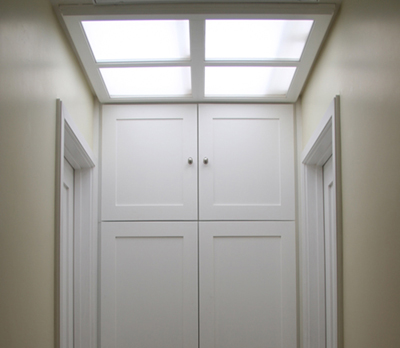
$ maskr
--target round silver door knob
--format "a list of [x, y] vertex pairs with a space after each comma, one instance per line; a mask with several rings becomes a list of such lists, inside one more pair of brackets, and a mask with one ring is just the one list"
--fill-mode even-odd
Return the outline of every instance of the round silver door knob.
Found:
[[193, 164], [193, 158], [191, 157], [188, 158], [188, 163], [189, 165]]
[[208, 158], [206, 157], [204, 157], [203, 162], [204, 164], [208, 164]]

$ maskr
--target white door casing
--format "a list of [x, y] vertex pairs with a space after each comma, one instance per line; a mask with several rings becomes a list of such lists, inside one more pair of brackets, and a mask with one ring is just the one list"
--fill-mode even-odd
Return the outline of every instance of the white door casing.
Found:
[[[342, 265], [341, 231], [342, 221], [341, 200], [340, 133], [339, 96], [336, 96], [332, 102], [302, 153], [302, 186], [300, 243], [300, 267], [302, 294], [302, 347], [307, 348], [318, 348], [325, 347], [334, 348], [343, 346], [343, 335], [342, 288], [341, 283]], [[332, 158], [332, 184], [329, 191], [331, 198], [330, 204], [331, 210], [330, 214], [332, 218], [330, 225], [329, 238], [326, 238], [324, 222], [324, 189], [323, 166], [331, 156]]]
[[[60, 348], [70, 347], [79, 348], [97, 348], [97, 202], [97, 173], [95, 169], [96, 161], [88, 144], [67, 112], [61, 101], [57, 99], [57, 154], [55, 216], [56, 244], [56, 288], [55, 347]], [[65, 234], [65, 228], [63, 227], [66, 217], [62, 208], [67, 199], [70, 205], [68, 215], [73, 217], [73, 234]], [[73, 169], [73, 184], [64, 185], [65, 181], [65, 169], [67, 165]], [[66, 198], [65, 194], [73, 192], [73, 198]], [[67, 172], [71, 177], [71, 171]], [[69, 279], [68, 283], [64, 279]], [[66, 296], [69, 300], [65, 301]]]
[[63, 247], [60, 251], [60, 302], [61, 306], [64, 310], [60, 313], [60, 348], [74, 348], [74, 170], [64, 157], [64, 170], [62, 192], [61, 219], [61, 224], [60, 243]]
[[323, 182], [324, 204], [324, 229], [325, 251], [325, 287], [326, 315], [326, 348], [337, 348], [337, 304], [337, 258], [336, 217], [336, 202], [335, 185], [333, 169], [333, 161], [331, 156], [330, 159], [323, 165]]

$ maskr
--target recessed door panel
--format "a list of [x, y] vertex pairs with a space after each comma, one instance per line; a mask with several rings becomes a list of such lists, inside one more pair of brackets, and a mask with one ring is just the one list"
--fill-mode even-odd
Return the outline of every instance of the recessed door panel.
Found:
[[183, 151], [182, 147], [183, 137], [183, 119], [124, 119], [116, 121], [116, 206], [139, 205], [172, 205], [183, 204], [183, 176], [182, 165]]
[[294, 222], [203, 222], [200, 225], [200, 340], [202, 347], [213, 348], [257, 348], [261, 347], [290, 348], [296, 347], [296, 316], [295, 235]]
[[[214, 180], [214, 205], [240, 205], [244, 204], [277, 205], [281, 203], [280, 186], [280, 157], [278, 151], [271, 151], [271, 149], [279, 149], [280, 139], [280, 124], [279, 119], [257, 119], [235, 118], [220, 119], [216, 118], [213, 122], [213, 159], [212, 163]], [[205, 166], [201, 169], [206, 170]], [[254, 183], [258, 184], [256, 188]]]
[[197, 348], [197, 302], [197, 224], [190, 222], [175, 223], [171, 222], [133, 222], [129, 223], [105, 222], [102, 226], [101, 242], [102, 246], [101, 301], [101, 333], [102, 347], [117, 348], [130, 348], [134, 346], [145, 348]]
[[103, 106], [103, 220], [189, 220], [197, 218], [197, 107], [193, 105], [141, 105], [119, 106]]
[[199, 105], [199, 112], [199, 154], [200, 220], [294, 220], [293, 129], [293, 108], [289, 105], [234, 105]]

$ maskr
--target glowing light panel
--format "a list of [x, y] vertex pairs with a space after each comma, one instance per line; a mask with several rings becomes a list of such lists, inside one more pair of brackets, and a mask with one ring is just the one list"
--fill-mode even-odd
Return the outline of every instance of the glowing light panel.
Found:
[[279, 96], [285, 96], [288, 91], [296, 69], [295, 67], [260, 67], [256, 66], [246, 67], [205, 67], [205, 97], [256, 97]]
[[81, 21], [82, 25], [96, 62], [145, 61], [174, 60], [186, 60], [190, 59], [189, 20], [100, 20], [98, 21]]
[[314, 20], [269, 20], [206, 20], [206, 37], [205, 44], [206, 50], [205, 55], [207, 60], [292, 60], [297, 61], [300, 59], [313, 24]]
[[130, 67], [126, 68], [99, 68], [108, 92], [111, 98], [124, 97], [182, 97], [191, 95], [191, 71], [190, 67]]

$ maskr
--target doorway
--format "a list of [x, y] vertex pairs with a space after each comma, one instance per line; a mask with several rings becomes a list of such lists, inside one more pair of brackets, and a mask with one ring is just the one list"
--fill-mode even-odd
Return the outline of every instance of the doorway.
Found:
[[300, 266], [302, 295], [301, 299], [302, 311], [302, 342], [304, 348], [336, 348], [342, 346], [343, 332], [341, 281], [341, 185], [339, 119], [339, 98], [337, 95], [332, 102], [302, 154], [302, 183], [302, 206], [300, 240]]
[[56, 338], [55, 347], [60, 348], [95, 348], [97, 344], [97, 294], [97, 203], [97, 191], [95, 187], [97, 183], [97, 172], [96, 161], [90, 148], [64, 107], [61, 101], [57, 99], [57, 146], [55, 218], [56, 242], [56, 273], [56, 301], [55, 326]]

